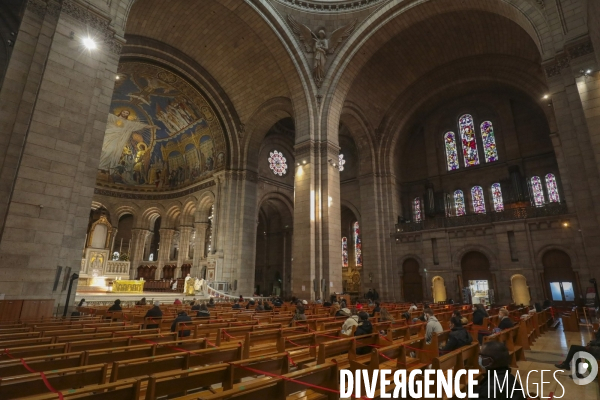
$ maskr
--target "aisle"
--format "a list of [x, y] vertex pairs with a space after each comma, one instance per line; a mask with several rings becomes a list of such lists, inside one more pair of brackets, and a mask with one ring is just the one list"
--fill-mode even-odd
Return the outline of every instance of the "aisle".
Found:
[[[592, 333], [586, 329], [579, 332], [563, 332], [562, 326], [555, 331], [550, 331], [543, 334], [535, 343], [531, 350], [525, 352], [526, 361], [518, 362], [519, 368], [519, 372], [524, 383], [528, 372], [532, 370], [557, 370], [555, 364], [565, 359], [569, 348], [571, 344], [582, 345], [587, 344], [592, 337]], [[566, 394], [562, 399], [568, 400], [572, 399], [583, 400], [589, 400], [600, 399], [600, 386], [597, 381], [585, 386], [576, 385], [569, 376], [571, 372], [566, 372], [556, 374], [560, 383], [565, 389]], [[544, 374], [544, 382], [550, 382], [544, 384], [543, 396], [549, 398], [553, 394], [556, 396], [562, 396], [562, 389], [554, 379], [552, 375], [554, 372]], [[539, 374], [533, 373], [528, 384], [530, 393], [533, 395], [536, 390], [536, 383], [539, 386], [541, 379]]]

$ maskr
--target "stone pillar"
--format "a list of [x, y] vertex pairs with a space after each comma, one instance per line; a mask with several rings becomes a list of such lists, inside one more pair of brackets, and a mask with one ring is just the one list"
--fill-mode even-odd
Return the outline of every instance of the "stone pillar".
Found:
[[[179, 229], [180, 234], [179, 243], [179, 250], [177, 260], [177, 271], [179, 271], [182, 265], [185, 261], [189, 259], [189, 246], [192, 232], [193, 228], [190, 226], [180, 226]], [[192, 276], [197, 276], [196, 274]]]
[[[30, 0], [27, 4], [0, 92], [1, 121], [0, 126], [0, 257], [3, 261], [0, 272], [4, 277], [0, 283], [0, 291], [8, 299], [39, 298], [60, 300], [66, 292], [52, 290], [57, 266], [70, 267], [74, 273], [81, 269], [81, 257], [99, 161], [122, 43], [116, 37], [106, 3], [93, 9], [83, 1]], [[98, 38], [97, 49], [86, 50], [80, 39], [89, 36]]]
[[[296, 167], [295, 186], [293, 258], [291, 272], [291, 286], [293, 295], [304, 299], [326, 298], [330, 293], [342, 291], [342, 269], [340, 265], [341, 228], [340, 223], [341, 216], [339, 174], [337, 163], [339, 148], [329, 142], [316, 143], [311, 140], [295, 145], [296, 161], [300, 165]], [[321, 280], [325, 281], [325, 290], [322, 291]], [[313, 290], [316, 284], [317, 290]]]
[[117, 228], [113, 228], [112, 233], [112, 238], [110, 242], [109, 252], [110, 254], [110, 258], [112, 261], [112, 254], [113, 254], [117, 236], [118, 230]]
[[157, 271], [156, 280], [162, 273], [162, 269], [165, 264], [169, 264], [170, 259], [170, 255], [172, 248], [173, 237], [175, 233], [175, 230], [171, 228], [163, 228], [159, 230], [160, 234], [160, 239], [158, 256]]
[[143, 260], [144, 254], [145, 243], [151, 231], [144, 229], [135, 229], [135, 227], [132, 231], [131, 247], [130, 254], [130, 278], [135, 278], [137, 269]]

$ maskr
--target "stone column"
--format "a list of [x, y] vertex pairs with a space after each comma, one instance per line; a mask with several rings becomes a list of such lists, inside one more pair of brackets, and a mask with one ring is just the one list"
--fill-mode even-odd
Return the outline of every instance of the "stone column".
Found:
[[[190, 226], [180, 226], [179, 229], [180, 234], [179, 245], [179, 250], [177, 260], [177, 270], [179, 270], [184, 262], [189, 259], [189, 246], [192, 232], [193, 228]], [[197, 276], [196, 274], [192, 276]]]
[[134, 279], [139, 264], [143, 261], [145, 244], [146, 240], [150, 233], [150, 231], [143, 229], [136, 229], [132, 229], [132, 234], [130, 256], [130, 278]]
[[171, 228], [163, 228], [159, 230], [160, 234], [160, 239], [158, 257], [157, 269], [157, 273], [156, 278], [158, 279], [162, 273], [162, 269], [165, 264], [169, 264], [170, 259], [170, 255], [172, 248], [173, 237], [175, 233], [175, 230]]
[[112, 253], [114, 252], [114, 248], [116, 241], [118, 230], [117, 228], [113, 228], [112, 233], [112, 239], [110, 242], [109, 252], [110, 254], [110, 258], [112, 261]]
[[[311, 299], [328, 297], [329, 293], [342, 291], [342, 270], [340, 265], [341, 219], [339, 173], [337, 163], [339, 148], [330, 142], [317, 143], [309, 141], [295, 145], [296, 161], [300, 165], [296, 167], [295, 186], [293, 258], [291, 272], [291, 281], [292, 294], [301, 298]], [[325, 282], [325, 291], [321, 290], [321, 279]], [[313, 290], [316, 283], [317, 291]]]
[[[40, 298], [61, 300], [61, 291], [52, 291], [57, 265], [72, 267], [72, 272], [79, 272], [81, 265], [81, 257], [99, 161], [122, 43], [116, 36], [106, 2], [92, 9], [85, 1], [29, 0], [27, 4], [0, 92], [0, 108], [2, 115], [0, 126], [0, 257], [5, 261], [0, 267], [0, 272], [5, 277], [0, 283], [0, 291], [9, 299]], [[89, 36], [97, 38], [97, 49], [89, 50], [84, 48], [80, 39]]]

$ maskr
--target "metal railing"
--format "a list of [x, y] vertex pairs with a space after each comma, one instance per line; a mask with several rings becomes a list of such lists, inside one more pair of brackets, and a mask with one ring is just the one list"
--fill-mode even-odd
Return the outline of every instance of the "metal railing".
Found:
[[540, 207], [535, 207], [531, 206], [527, 207], [509, 208], [501, 212], [490, 212], [479, 214], [468, 214], [457, 217], [442, 217], [428, 218], [420, 222], [410, 222], [395, 225], [395, 234], [428, 230], [450, 228], [473, 225], [488, 224], [507, 221], [563, 215], [568, 213], [567, 207], [565, 203], [550, 203]]

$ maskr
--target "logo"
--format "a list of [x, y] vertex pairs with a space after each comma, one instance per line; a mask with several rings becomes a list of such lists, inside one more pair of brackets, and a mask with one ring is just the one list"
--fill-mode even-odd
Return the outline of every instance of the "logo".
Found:
[[[573, 375], [573, 380], [575, 384], [580, 385], [586, 385], [594, 381], [598, 374], [598, 363], [593, 355], [582, 351], [575, 354], [571, 362], [571, 370], [576, 372]], [[577, 364], [577, 360], [581, 360], [578, 365]], [[581, 378], [577, 376], [582, 376]]]

